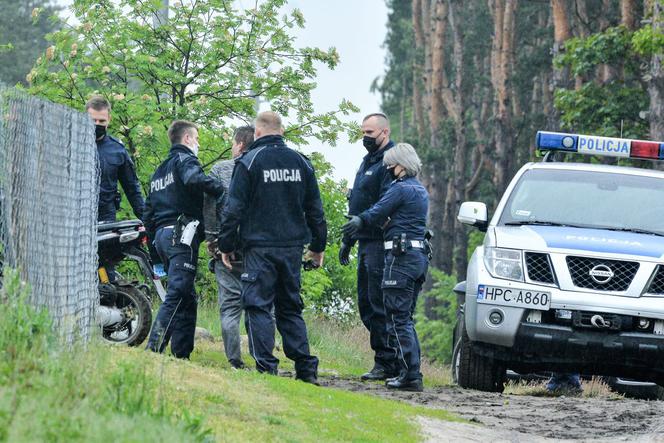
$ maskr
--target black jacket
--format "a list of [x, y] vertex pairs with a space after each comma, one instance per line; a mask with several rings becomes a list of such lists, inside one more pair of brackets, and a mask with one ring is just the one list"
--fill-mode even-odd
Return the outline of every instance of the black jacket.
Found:
[[318, 186], [313, 166], [307, 158], [286, 146], [282, 136], [276, 135], [270, 135], [258, 138], [237, 161], [233, 173], [227, 202], [223, 209], [222, 218], [224, 222], [219, 233], [218, 245], [221, 251], [228, 253], [234, 251], [240, 243], [243, 247], [261, 246], [272, 247], [301, 246], [310, 242], [309, 249], [315, 252], [324, 252], [327, 235], [327, 228]]
[[207, 193], [217, 198], [221, 197], [223, 190], [221, 183], [205, 175], [197, 158], [188, 147], [180, 144], [175, 144], [170, 149], [169, 156], [157, 169], [151, 178], [149, 195], [146, 202], [145, 225], [148, 231], [152, 234], [160, 227], [174, 225], [178, 217], [182, 214], [200, 221], [198, 233], [204, 233], [203, 218], [203, 194]]
[[[391, 140], [384, 148], [371, 154], [367, 154], [364, 158], [356, 174], [352, 190], [348, 199], [349, 211], [349, 215], [358, 215], [365, 211], [378, 202], [389, 188], [393, 180], [383, 163], [383, 158], [385, 153], [395, 145]], [[370, 225], [362, 227], [355, 237], [351, 239], [344, 237], [343, 242], [347, 244], [353, 244], [355, 240], [383, 240], [383, 232], [379, 227]]]
[[118, 190], [118, 182], [119, 180], [136, 216], [143, 219], [144, 201], [141, 193], [140, 184], [135, 171], [134, 165], [125, 148], [119, 141], [111, 136], [107, 135], [97, 142], [100, 171], [99, 212], [99, 220], [105, 220], [114, 219], [116, 211], [115, 201]]

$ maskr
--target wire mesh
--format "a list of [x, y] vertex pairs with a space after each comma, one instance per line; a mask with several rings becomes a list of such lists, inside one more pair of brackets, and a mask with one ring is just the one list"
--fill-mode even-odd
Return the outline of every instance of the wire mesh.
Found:
[[69, 108], [33, 97], [13, 88], [0, 88], [0, 237], [4, 266], [18, 269], [22, 279], [31, 285], [30, 301], [34, 306], [47, 308], [58, 333], [68, 342], [90, 338], [94, 327], [94, 317], [98, 303], [97, 282], [97, 254], [96, 231], [99, 171], [93, 124], [86, 115]]

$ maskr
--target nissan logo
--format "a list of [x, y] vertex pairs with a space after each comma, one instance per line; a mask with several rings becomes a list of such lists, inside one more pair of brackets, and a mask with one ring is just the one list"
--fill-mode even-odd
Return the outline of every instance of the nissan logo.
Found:
[[614, 277], [614, 273], [608, 266], [600, 264], [593, 267], [589, 272], [590, 277], [596, 282], [600, 284], [606, 284]]

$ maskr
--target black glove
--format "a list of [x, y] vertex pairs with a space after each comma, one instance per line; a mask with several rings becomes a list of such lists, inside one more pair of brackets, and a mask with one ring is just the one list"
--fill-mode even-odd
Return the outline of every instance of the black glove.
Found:
[[342, 226], [342, 230], [345, 235], [350, 237], [354, 237], [361, 228], [362, 228], [363, 222], [361, 218], [357, 216], [352, 216], [349, 221]]
[[339, 252], [339, 261], [341, 265], [345, 266], [349, 264], [349, 255], [352, 248], [351, 246], [343, 242], [342, 241], [341, 246]]

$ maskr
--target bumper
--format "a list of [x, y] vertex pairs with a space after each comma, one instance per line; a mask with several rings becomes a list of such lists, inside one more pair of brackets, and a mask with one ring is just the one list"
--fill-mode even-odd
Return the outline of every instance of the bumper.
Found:
[[641, 380], [664, 380], [664, 336], [644, 333], [629, 332], [609, 333], [601, 331], [586, 331], [558, 325], [531, 324], [521, 321], [513, 346], [508, 348], [477, 343], [475, 348], [479, 353], [489, 355], [495, 358], [507, 361], [510, 368], [521, 373], [542, 371], [577, 372], [599, 375], [608, 375], [633, 378]]

